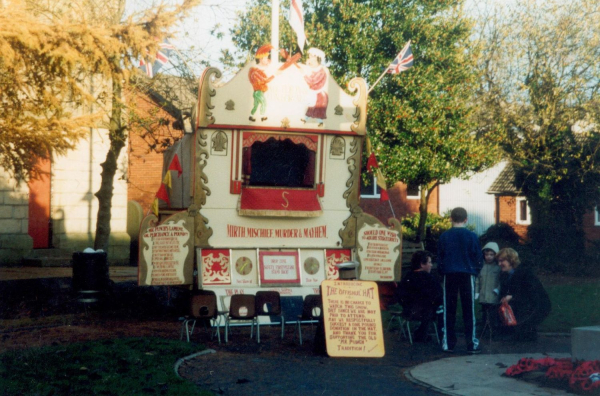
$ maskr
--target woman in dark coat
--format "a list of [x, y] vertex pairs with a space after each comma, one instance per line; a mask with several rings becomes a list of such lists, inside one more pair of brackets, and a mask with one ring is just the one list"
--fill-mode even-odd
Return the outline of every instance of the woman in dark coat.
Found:
[[514, 313], [518, 325], [513, 328], [515, 340], [531, 341], [537, 339], [537, 327], [549, 314], [551, 310], [551, 303], [547, 293], [538, 278], [529, 270], [520, 266], [520, 260], [518, 254], [514, 249], [508, 248], [504, 248], [497, 254], [498, 264], [502, 271], [500, 279], [501, 284], [500, 289], [501, 302], [508, 302]]

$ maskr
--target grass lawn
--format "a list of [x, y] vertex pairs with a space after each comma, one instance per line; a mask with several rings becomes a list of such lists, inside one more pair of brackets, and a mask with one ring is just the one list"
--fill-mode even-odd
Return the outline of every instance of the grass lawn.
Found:
[[195, 385], [176, 376], [173, 368], [177, 359], [200, 351], [205, 348], [196, 344], [157, 338], [126, 338], [121, 339], [94, 341], [79, 343], [66, 346], [56, 346], [8, 352], [0, 355], [0, 395], [7, 395], [164, 395], [213, 395], [199, 391]]
[[577, 284], [553, 285], [545, 286], [552, 303], [552, 312], [540, 326], [538, 331], [547, 332], [570, 332], [571, 328], [576, 327], [600, 325], [600, 280]]
[[[542, 280], [544, 286], [550, 297], [552, 304], [552, 311], [538, 329], [541, 332], [564, 333], [570, 333], [572, 327], [595, 326], [600, 325], [600, 279], [592, 280], [586, 279], [585, 281], [579, 282], [570, 282], [563, 284], [557, 283], [547, 284]], [[457, 313], [456, 330], [461, 332], [464, 331], [462, 320], [461, 306], [459, 301]], [[384, 311], [382, 313], [384, 326], [387, 326], [390, 316], [388, 312]], [[481, 318], [480, 304], [476, 303], [476, 313], [478, 320]], [[482, 328], [479, 322], [477, 327]]]

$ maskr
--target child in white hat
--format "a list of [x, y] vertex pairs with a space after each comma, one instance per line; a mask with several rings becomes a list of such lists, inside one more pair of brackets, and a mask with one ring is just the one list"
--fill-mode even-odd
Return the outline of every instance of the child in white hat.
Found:
[[496, 255], [500, 249], [496, 242], [488, 242], [482, 249], [484, 260], [483, 266], [478, 278], [478, 286], [475, 290], [479, 296], [479, 302], [481, 305], [483, 315], [482, 320], [485, 329], [486, 323], [492, 329], [497, 328], [499, 324], [498, 317], [498, 307], [500, 302], [499, 298], [500, 282], [499, 278], [501, 270], [496, 261]]

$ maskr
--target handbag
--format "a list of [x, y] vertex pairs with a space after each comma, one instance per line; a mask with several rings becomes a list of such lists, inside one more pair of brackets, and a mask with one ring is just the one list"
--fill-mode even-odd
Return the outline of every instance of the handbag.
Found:
[[513, 311], [511, 307], [507, 302], [503, 302], [500, 306], [499, 311], [502, 322], [505, 326], [513, 326], [517, 325], [517, 322]]

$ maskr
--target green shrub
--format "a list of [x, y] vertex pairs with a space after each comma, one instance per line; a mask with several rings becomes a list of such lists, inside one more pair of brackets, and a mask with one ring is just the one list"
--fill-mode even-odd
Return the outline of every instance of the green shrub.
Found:
[[[448, 211], [442, 215], [432, 213], [428, 213], [426, 223], [426, 227], [430, 227], [431, 233], [430, 238], [436, 243], [442, 233], [446, 231], [452, 227], [452, 223], [450, 217], [450, 211]], [[420, 218], [420, 213], [414, 213], [416, 214], [409, 215], [401, 220], [403, 239], [411, 241], [416, 241], [418, 225]], [[471, 224], [467, 224], [467, 228], [472, 231], [476, 228]]]
[[521, 238], [508, 223], [499, 223], [493, 225], [489, 227], [486, 231], [480, 238], [480, 242], [482, 246], [491, 241], [498, 243], [498, 244], [501, 249], [506, 247], [515, 248], [519, 245]]

